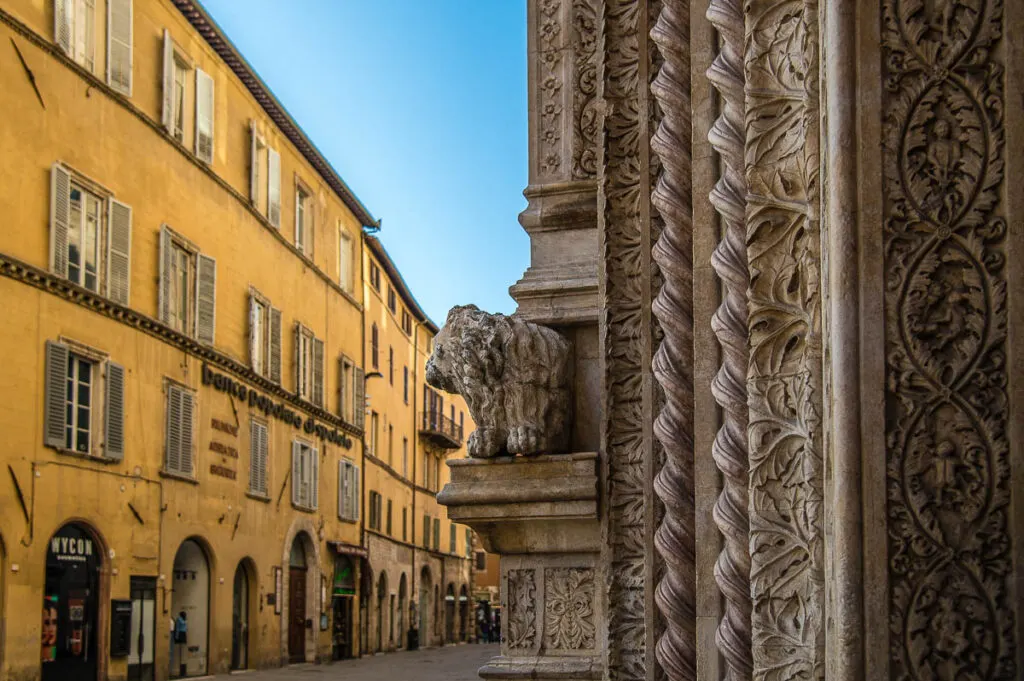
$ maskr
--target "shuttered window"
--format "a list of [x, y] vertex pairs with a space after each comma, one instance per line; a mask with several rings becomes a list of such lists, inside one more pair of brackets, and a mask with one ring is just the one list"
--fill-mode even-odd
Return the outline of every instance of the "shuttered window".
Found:
[[318, 473], [319, 459], [318, 450], [307, 443], [296, 440], [293, 444], [292, 451], [292, 504], [300, 508], [314, 510], [318, 508]]
[[280, 227], [281, 214], [281, 166], [279, 153], [274, 148], [268, 148], [268, 218], [272, 225], [276, 227]]
[[270, 380], [280, 385], [282, 381], [282, 336], [283, 330], [282, 315], [280, 310], [276, 308], [271, 308], [270, 313], [270, 336], [269, 338], [270, 350], [269, 356]]
[[457, 554], [457, 532], [456, 527], [454, 523], [450, 523], [449, 528], [450, 530], [449, 535], [449, 553], [453, 554]]
[[322, 340], [314, 338], [313, 343], [312, 380], [312, 400], [313, 404], [320, 407], [324, 407], [324, 344]]
[[353, 412], [352, 425], [361, 430], [365, 427], [365, 412], [366, 408], [365, 399], [365, 371], [360, 367], [354, 367], [353, 372]]
[[123, 305], [128, 305], [130, 300], [131, 225], [132, 213], [131, 207], [110, 197], [108, 201], [108, 211], [110, 226], [108, 231], [107, 286], [107, 294], [110, 299]]
[[392, 535], [392, 500], [388, 498], [386, 507], [385, 530], [387, 535], [390, 536]]
[[250, 120], [250, 201], [252, 206], [262, 214], [266, 215], [265, 206], [262, 195], [262, 185], [261, 178], [265, 175], [261, 171], [263, 160], [266, 155], [266, 145], [263, 137], [259, 135], [256, 120]]
[[266, 299], [254, 291], [250, 291], [249, 304], [249, 336], [250, 364], [252, 368], [258, 375], [265, 376], [269, 375], [269, 340], [270, 336], [269, 323], [270, 306]]
[[180, 143], [185, 144], [186, 112], [186, 103], [189, 79], [189, 73], [192, 69], [188, 59], [176, 46], [168, 30], [164, 29], [163, 34], [163, 67], [162, 90], [162, 123], [167, 133]]
[[124, 448], [125, 371], [121, 365], [93, 356], [88, 356], [72, 350], [66, 343], [46, 341], [45, 384], [44, 445], [58, 449], [114, 460], [123, 460]]
[[351, 359], [344, 355], [338, 359], [338, 415], [347, 423], [353, 423], [352, 409], [353, 399], [353, 374], [354, 364]]
[[161, 321], [177, 331], [195, 338], [203, 343], [212, 345], [215, 340], [216, 308], [216, 262], [214, 258], [201, 254], [196, 246], [164, 224], [160, 234], [160, 284], [158, 294], [158, 308]]
[[107, 0], [107, 83], [116, 90], [128, 96], [132, 95], [133, 25], [133, 0]]
[[472, 545], [472, 530], [468, 528], [465, 531], [465, 556], [468, 558], [472, 557], [473, 550]]
[[422, 542], [424, 547], [429, 549], [430, 545], [430, 531], [431, 527], [429, 515], [424, 514], [423, 519], [423, 531]]
[[371, 365], [373, 369], [379, 369], [379, 331], [375, 322], [371, 326], [370, 351], [371, 349]]
[[267, 424], [252, 418], [250, 432], [250, 462], [249, 491], [254, 494], [264, 496], [268, 495], [268, 466], [269, 448], [268, 429]]
[[181, 386], [167, 382], [167, 390], [165, 452], [165, 469], [168, 473], [193, 477], [193, 456], [195, 399], [191, 391]]
[[198, 158], [208, 163], [213, 163], [214, 133], [214, 82], [212, 77], [200, 69], [196, 69], [196, 120], [195, 153]]
[[347, 232], [344, 227], [339, 227], [339, 284], [347, 293], [352, 293], [354, 288], [353, 273], [354, 275], [353, 256], [353, 241]]
[[310, 329], [301, 324], [296, 324], [295, 331], [295, 341], [296, 393], [298, 397], [308, 400], [320, 407], [324, 407], [324, 345], [323, 341], [315, 337]]
[[380, 496], [378, 492], [374, 491], [370, 491], [368, 500], [369, 512], [368, 526], [372, 530], [380, 530], [380, 519], [379, 504]]
[[91, 72], [95, 72], [95, 0], [54, 0], [54, 40], [66, 55]]
[[440, 543], [440, 520], [436, 518], [433, 521], [433, 549], [438, 552]]
[[303, 185], [297, 183], [295, 193], [295, 246], [306, 255], [312, 255], [313, 215], [311, 192]]
[[361, 499], [359, 493], [360, 486], [359, 467], [347, 460], [339, 460], [338, 487], [338, 511], [339, 519], [357, 521], [359, 517], [359, 507]]

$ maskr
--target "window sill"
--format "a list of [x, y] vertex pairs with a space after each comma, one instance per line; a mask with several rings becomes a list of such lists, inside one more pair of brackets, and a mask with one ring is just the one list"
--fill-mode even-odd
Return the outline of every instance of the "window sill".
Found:
[[247, 491], [246, 496], [256, 501], [269, 504], [273, 500], [268, 496], [249, 491]]
[[94, 454], [80, 452], [76, 450], [60, 447], [49, 447], [59, 454], [97, 463], [110, 464], [122, 463], [124, 459], [116, 459]]
[[159, 473], [160, 477], [177, 480], [198, 486], [199, 482], [196, 478], [184, 474], [168, 471], [162, 469]]
[[317, 512], [317, 508], [303, 506], [293, 503], [291, 505], [293, 509], [299, 511], [312, 514]]
[[341, 522], [351, 524], [357, 524], [358, 522], [358, 518], [350, 518], [340, 517], [339, 515], [338, 520]]

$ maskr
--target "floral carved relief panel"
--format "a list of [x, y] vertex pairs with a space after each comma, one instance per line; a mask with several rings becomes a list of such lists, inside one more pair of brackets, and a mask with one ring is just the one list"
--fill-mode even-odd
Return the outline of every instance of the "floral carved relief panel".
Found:
[[1007, 225], [1001, 201], [1004, 190], [1003, 0], [882, 0], [884, 85], [883, 136], [885, 221], [883, 227], [885, 253], [887, 510], [889, 542], [890, 677], [900, 679], [1017, 679], [1015, 661], [1013, 571], [1009, 530], [1010, 470], [1007, 425], [1007, 298], [1004, 243]]
[[747, 366], [751, 615], [751, 644], [754, 681], [824, 678], [824, 591], [822, 414], [821, 257], [818, 211], [818, 20], [815, 0], [749, 0], [745, 5], [745, 116], [746, 246], [749, 275], [748, 304], [749, 354]]
[[514, 569], [507, 572], [507, 626], [506, 643], [509, 650], [529, 650], [535, 647], [537, 636], [537, 589], [534, 569]]
[[579, 650], [595, 648], [595, 616], [594, 591], [595, 587], [593, 570], [588, 568], [546, 568], [545, 573], [545, 609], [544, 642], [548, 650]]
[[536, 162], [540, 176], [553, 176], [561, 173], [563, 161], [564, 67], [564, 55], [565, 39], [562, 24], [562, 0], [537, 0], [536, 38], [537, 52], [536, 60], [537, 142]]

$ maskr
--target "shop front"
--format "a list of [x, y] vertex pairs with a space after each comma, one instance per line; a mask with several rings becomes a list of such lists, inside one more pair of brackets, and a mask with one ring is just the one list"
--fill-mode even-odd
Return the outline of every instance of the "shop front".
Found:
[[101, 547], [90, 528], [78, 523], [69, 523], [61, 528], [52, 536], [47, 547], [45, 584], [42, 606], [42, 681], [94, 681], [98, 679], [100, 647], [98, 643], [99, 636], [100, 580], [103, 559]]
[[355, 655], [354, 639], [355, 625], [355, 601], [360, 561], [367, 555], [365, 549], [340, 542], [329, 542], [335, 554], [331, 594], [332, 622], [332, 656], [334, 660], [348, 659]]

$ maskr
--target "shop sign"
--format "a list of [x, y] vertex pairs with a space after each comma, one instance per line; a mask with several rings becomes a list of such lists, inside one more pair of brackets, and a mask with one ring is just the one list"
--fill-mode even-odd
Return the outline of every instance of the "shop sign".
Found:
[[336, 428], [331, 429], [310, 416], [305, 418], [299, 413], [289, 408], [285, 402], [281, 401], [276, 402], [271, 398], [226, 375], [216, 372], [204, 363], [201, 372], [203, 385], [212, 385], [214, 389], [228, 394], [248, 403], [249, 407], [257, 409], [267, 416], [286, 423], [310, 436], [314, 436], [324, 441], [351, 449], [353, 442], [347, 435]]
[[215, 464], [211, 464], [210, 469], [209, 468], [211, 474], [226, 478], [231, 480], [235, 480], [237, 476], [236, 471], [226, 467]]
[[87, 538], [81, 538], [56, 536], [51, 539], [51, 552], [57, 561], [63, 561], [86, 562], [93, 554], [93, 543], [91, 539]]

